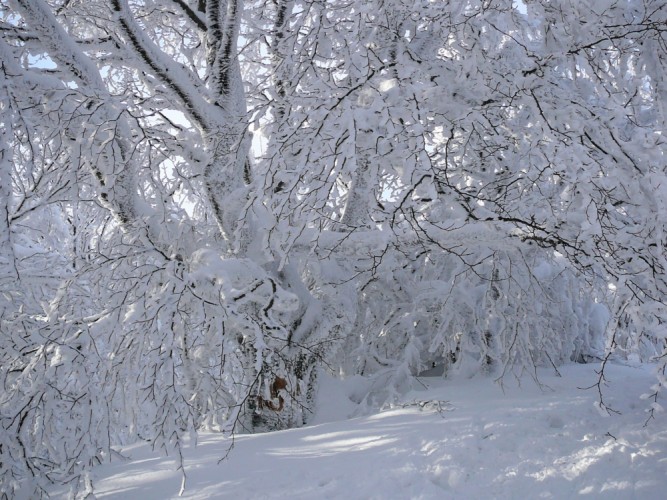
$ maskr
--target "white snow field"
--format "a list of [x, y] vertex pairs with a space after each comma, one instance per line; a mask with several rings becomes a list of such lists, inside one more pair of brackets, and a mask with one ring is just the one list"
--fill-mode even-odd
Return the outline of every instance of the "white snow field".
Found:
[[[659, 413], [644, 427], [652, 399], [640, 399], [656, 382], [653, 366], [607, 365], [608, 386], [605, 390], [605, 402], [621, 413], [604, 416], [596, 406], [598, 391], [577, 388], [595, 383], [597, 365], [568, 365], [559, 369], [562, 377], [556, 377], [553, 371], [540, 373], [541, 388], [526, 376], [518, 387], [517, 378], [507, 377], [503, 389], [488, 378], [461, 379], [421, 378], [428, 389], [415, 390], [405, 397], [405, 402], [442, 400], [439, 413], [434, 403], [393, 408], [368, 416], [346, 418], [355, 408], [345, 394], [354, 389], [355, 380], [346, 383], [329, 379], [323, 380], [319, 412], [309, 427], [259, 435], [238, 435], [229, 458], [218, 464], [230, 441], [213, 434], [200, 435], [199, 444], [185, 450], [187, 480], [184, 499], [529, 499], [548, 498], [667, 499], [667, 414]], [[146, 445], [136, 445], [122, 450], [132, 460], [100, 466], [93, 474], [97, 497], [101, 499], [161, 499], [178, 497], [182, 477], [173, 458], [161, 456]]]

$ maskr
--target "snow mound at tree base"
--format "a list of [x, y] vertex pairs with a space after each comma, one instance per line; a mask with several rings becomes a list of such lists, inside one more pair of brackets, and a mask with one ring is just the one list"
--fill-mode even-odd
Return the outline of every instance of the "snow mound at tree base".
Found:
[[[231, 441], [210, 433], [200, 436], [198, 445], [187, 448], [185, 457], [187, 480], [184, 498], [196, 499], [281, 498], [299, 499], [480, 498], [624, 498], [663, 499], [667, 485], [667, 417], [660, 412], [644, 427], [650, 403], [638, 397], [656, 382], [652, 366], [608, 366], [605, 403], [621, 413], [604, 417], [596, 407], [597, 389], [581, 390], [597, 381], [596, 365], [569, 365], [560, 369], [562, 377], [546, 372], [540, 374], [541, 388], [531, 380], [506, 380], [502, 388], [485, 377], [455, 382], [434, 378], [422, 379], [423, 389], [406, 395], [405, 404], [369, 416], [327, 422], [342, 415], [340, 409], [353, 409], [345, 395], [352, 387], [325, 380], [317, 426], [266, 434], [238, 436], [228, 460], [218, 463]], [[182, 479], [173, 459], [161, 456], [143, 444], [122, 450], [132, 460], [104, 465], [95, 470], [96, 496], [101, 499], [161, 499], [177, 497]]]

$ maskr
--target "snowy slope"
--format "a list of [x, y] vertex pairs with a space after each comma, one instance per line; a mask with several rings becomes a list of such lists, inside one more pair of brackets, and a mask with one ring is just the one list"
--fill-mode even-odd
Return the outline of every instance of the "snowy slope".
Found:
[[[383, 411], [373, 415], [329, 422], [350, 412], [353, 408], [344, 395], [345, 385], [325, 381], [317, 423], [305, 428], [268, 434], [239, 436], [227, 461], [217, 464], [230, 442], [214, 434], [201, 435], [198, 446], [186, 450], [187, 483], [185, 499], [335, 498], [348, 499], [425, 498], [581, 498], [667, 499], [667, 417], [660, 413], [645, 428], [647, 401], [638, 398], [656, 381], [650, 367], [609, 366], [606, 402], [622, 414], [603, 417], [595, 405], [597, 391], [577, 389], [595, 382], [594, 365], [563, 366], [560, 378], [546, 372], [541, 375], [542, 389], [528, 378], [518, 387], [515, 379], [505, 381], [504, 390], [488, 379], [459, 380], [421, 379], [430, 388], [408, 394], [405, 401], [443, 400], [440, 413], [429, 405], [421, 410], [417, 405]], [[98, 467], [95, 482], [98, 499], [160, 499], [177, 497], [181, 479], [173, 459], [155, 455], [145, 444], [123, 450], [133, 460]]]

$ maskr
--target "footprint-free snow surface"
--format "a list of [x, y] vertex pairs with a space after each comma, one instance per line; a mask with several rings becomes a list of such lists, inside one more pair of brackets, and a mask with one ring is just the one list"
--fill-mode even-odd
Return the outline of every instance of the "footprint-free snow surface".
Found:
[[[260, 435], [238, 435], [228, 459], [218, 463], [231, 441], [215, 434], [202, 434], [197, 445], [185, 449], [187, 482], [183, 497], [190, 499], [418, 499], [544, 498], [667, 499], [667, 417], [659, 412], [644, 426], [652, 399], [641, 398], [656, 382], [653, 366], [607, 366], [608, 386], [604, 388], [605, 403], [621, 414], [606, 415], [597, 407], [598, 389], [580, 390], [597, 382], [596, 365], [574, 365], [560, 368], [561, 377], [545, 372], [540, 375], [541, 387], [530, 379], [507, 378], [502, 388], [487, 377], [453, 381], [436, 378], [421, 378], [425, 386], [406, 395], [404, 405], [368, 416], [347, 418], [354, 408], [347, 397], [355, 382], [323, 381], [318, 413], [309, 427]], [[145, 445], [128, 447], [122, 451], [132, 459], [105, 465], [94, 470], [96, 496], [101, 499], [161, 499], [177, 497], [182, 480], [173, 458], [161, 456]]]

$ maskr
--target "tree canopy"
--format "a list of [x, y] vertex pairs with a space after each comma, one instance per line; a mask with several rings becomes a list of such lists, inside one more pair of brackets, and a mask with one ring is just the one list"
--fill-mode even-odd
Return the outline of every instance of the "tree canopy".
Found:
[[613, 356], [659, 362], [658, 382], [650, 399], [656, 405], [665, 380], [667, 321], [666, 203], [667, 4], [660, 0], [417, 0], [5, 0], [0, 3], [0, 449], [0, 494], [9, 497], [24, 483], [37, 495], [53, 482], [71, 485], [73, 497], [90, 494], [89, 467], [109, 458], [115, 445], [144, 439], [179, 456], [184, 437], [201, 429], [233, 433], [306, 424], [313, 408], [319, 370], [368, 377], [358, 404], [375, 406], [398, 396], [421, 371], [438, 365], [447, 373], [486, 373], [497, 378], [569, 362], [602, 362], [599, 391], [604, 381], [604, 364]]

